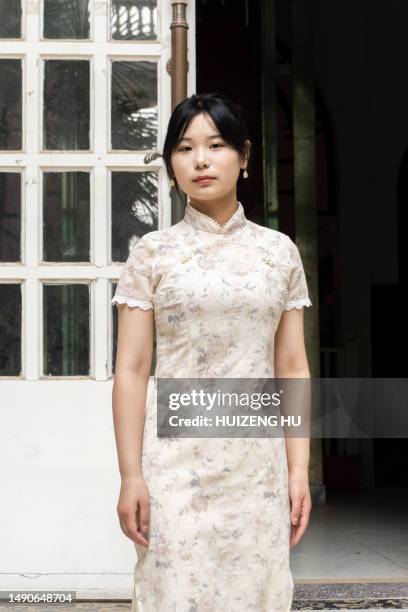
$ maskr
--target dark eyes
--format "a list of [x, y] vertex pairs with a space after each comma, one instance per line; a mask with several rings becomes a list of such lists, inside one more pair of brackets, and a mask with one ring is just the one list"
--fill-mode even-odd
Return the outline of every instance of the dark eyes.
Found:
[[[190, 149], [192, 148], [186, 145], [178, 149], [178, 151], [182, 152], [186, 150], [186, 149]], [[213, 143], [213, 144], [209, 146], [222, 147], [225, 146], [221, 143]]]

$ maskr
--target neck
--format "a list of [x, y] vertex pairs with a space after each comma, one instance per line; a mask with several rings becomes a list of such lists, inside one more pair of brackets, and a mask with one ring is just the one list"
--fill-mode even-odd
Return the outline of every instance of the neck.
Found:
[[238, 207], [236, 193], [235, 193], [225, 198], [219, 198], [208, 201], [198, 200], [193, 198], [189, 198], [189, 203], [198, 211], [211, 217], [221, 225], [227, 222], [236, 211]]

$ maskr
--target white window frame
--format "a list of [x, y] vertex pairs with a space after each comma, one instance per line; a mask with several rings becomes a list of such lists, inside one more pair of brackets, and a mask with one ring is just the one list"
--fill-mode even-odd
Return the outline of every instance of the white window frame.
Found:
[[[112, 377], [112, 328], [111, 283], [117, 281], [123, 266], [110, 264], [111, 211], [110, 207], [109, 172], [120, 169], [158, 171], [159, 229], [171, 224], [171, 210], [168, 183], [161, 157], [147, 165], [143, 162], [146, 151], [109, 151], [110, 137], [110, 92], [108, 86], [111, 60], [156, 60], [158, 68], [158, 149], [162, 146], [171, 110], [171, 88], [166, 66], [171, 54], [171, 3], [166, 0], [158, 0], [158, 41], [111, 41], [109, 37], [110, 2], [103, 0], [91, 0], [91, 40], [42, 40], [42, 12], [43, 0], [24, 0], [23, 8], [22, 40], [4, 39], [0, 41], [1, 52], [0, 57], [22, 59], [23, 139], [23, 151], [0, 151], [0, 165], [3, 172], [22, 172], [22, 263], [0, 264], [0, 281], [22, 283], [22, 378], [26, 380], [88, 379], [107, 380]], [[91, 171], [91, 263], [74, 263], [42, 264], [42, 176], [44, 171]], [[90, 376], [43, 376], [42, 299], [43, 283], [85, 282], [90, 284]], [[42, 151], [43, 93], [43, 67], [45, 59], [86, 59], [90, 61], [90, 109], [90, 151]], [[160, 39], [161, 31], [167, 35]]]

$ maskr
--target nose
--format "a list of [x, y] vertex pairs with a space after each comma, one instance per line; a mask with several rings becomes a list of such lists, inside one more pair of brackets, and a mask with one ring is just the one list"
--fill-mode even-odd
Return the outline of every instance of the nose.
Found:
[[195, 167], [200, 167], [209, 165], [206, 159], [206, 158], [204, 149], [198, 147], [197, 151], [195, 161], [194, 163]]

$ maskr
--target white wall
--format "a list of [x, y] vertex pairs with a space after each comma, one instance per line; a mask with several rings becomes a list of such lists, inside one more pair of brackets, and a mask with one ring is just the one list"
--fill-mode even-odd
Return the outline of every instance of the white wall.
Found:
[[[0, 532], [0, 547], [1, 589], [86, 589], [99, 588], [120, 589], [129, 595], [133, 583], [132, 574], [136, 553], [133, 544], [121, 531], [116, 511], [120, 487], [120, 480], [117, 462], [111, 403], [112, 381], [101, 382], [81, 381], [2, 382], [2, 443], [0, 447], [2, 494]], [[153, 388], [151, 379], [148, 390], [149, 396]]]

